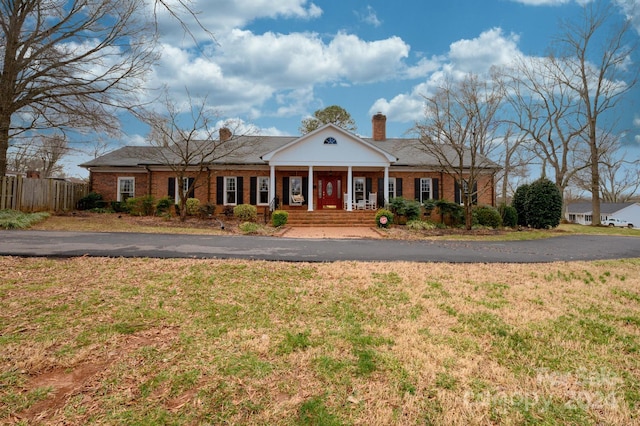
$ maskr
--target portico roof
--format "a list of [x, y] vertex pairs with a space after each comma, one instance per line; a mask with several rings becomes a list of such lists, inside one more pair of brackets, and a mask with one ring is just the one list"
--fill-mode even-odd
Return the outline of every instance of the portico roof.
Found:
[[266, 154], [260, 158], [272, 166], [312, 166], [345, 167], [349, 166], [364, 167], [387, 167], [399, 159], [395, 156], [355, 135], [339, 127], [329, 123]]

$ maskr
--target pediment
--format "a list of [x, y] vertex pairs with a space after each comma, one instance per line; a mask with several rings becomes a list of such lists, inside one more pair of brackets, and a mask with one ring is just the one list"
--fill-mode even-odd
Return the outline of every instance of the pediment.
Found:
[[262, 156], [263, 160], [274, 166], [297, 166], [301, 165], [316, 166], [386, 166], [398, 160], [394, 156], [367, 142], [355, 135], [343, 129], [332, 124], [328, 124], [310, 133], [306, 134], [284, 146]]

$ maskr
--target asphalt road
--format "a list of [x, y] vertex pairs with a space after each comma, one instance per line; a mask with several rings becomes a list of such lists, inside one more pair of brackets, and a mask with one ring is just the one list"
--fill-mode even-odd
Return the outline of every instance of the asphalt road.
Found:
[[489, 242], [469, 241], [413, 241], [366, 239], [293, 239], [277, 237], [186, 235], [162, 234], [65, 232], [47, 231], [0, 231], [0, 255], [51, 257], [68, 257], [85, 256], [108, 257], [189, 258], [248, 259], [276, 261], [330, 262], [343, 260], [362, 261], [402, 261], [468, 263], [525, 263], [629, 258], [640, 258], [640, 237], [575, 235], [530, 241]]

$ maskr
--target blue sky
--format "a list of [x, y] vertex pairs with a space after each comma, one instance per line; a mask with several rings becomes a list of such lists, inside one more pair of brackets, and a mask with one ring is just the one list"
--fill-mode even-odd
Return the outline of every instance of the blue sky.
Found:
[[[560, 20], [579, 16], [581, 4], [589, 0], [325, 0], [192, 0], [193, 8], [200, 11], [199, 19], [215, 36], [217, 43], [211, 43], [207, 35], [192, 25], [201, 49], [194, 48], [193, 41], [166, 15], [160, 14], [162, 58], [149, 77], [148, 86], [155, 87], [165, 83], [175, 101], [185, 100], [185, 87], [193, 97], [206, 96], [211, 107], [217, 111], [221, 123], [230, 118], [255, 133], [269, 135], [297, 135], [301, 121], [318, 109], [335, 104], [344, 107], [355, 119], [360, 135], [371, 136], [371, 116], [379, 111], [387, 115], [387, 137], [402, 137], [423, 115], [421, 97], [432, 92], [444, 75], [468, 72], [481, 74], [494, 65], [506, 65], [518, 54], [537, 56], [544, 55], [558, 29]], [[628, 131], [627, 142], [640, 145], [640, 88], [636, 87], [627, 99], [619, 125]], [[125, 136], [116, 143], [121, 145], [144, 144], [146, 130], [136, 122], [124, 119]], [[636, 31], [640, 31], [640, 0], [612, 0], [620, 11], [620, 19], [629, 16], [635, 20]], [[70, 168], [69, 174], [86, 176], [84, 169]], [[90, 158], [73, 158], [69, 164], [77, 164]], [[632, 6], [636, 6], [636, 15], [630, 15]]]

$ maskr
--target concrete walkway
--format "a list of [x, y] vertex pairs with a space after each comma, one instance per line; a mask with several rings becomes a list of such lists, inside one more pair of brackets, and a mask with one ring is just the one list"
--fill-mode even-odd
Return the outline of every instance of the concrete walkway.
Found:
[[360, 238], [375, 239], [383, 238], [382, 235], [373, 228], [367, 227], [293, 227], [285, 230], [280, 236], [287, 238], [307, 238], [330, 239], [356, 239]]

